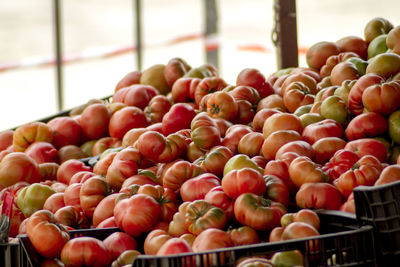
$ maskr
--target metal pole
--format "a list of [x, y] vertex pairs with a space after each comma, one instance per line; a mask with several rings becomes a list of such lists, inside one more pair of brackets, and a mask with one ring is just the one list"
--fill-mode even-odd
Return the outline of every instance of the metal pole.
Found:
[[218, 28], [217, 30], [218, 15], [216, 1], [214, 0], [205, 0], [205, 32], [206, 52], [205, 50], [206, 56], [206, 62], [213, 65], [219, 70], [219, 59], [218, 54], [219, 52], [217, 40]]
[[298, 54], [297, 33], [296, 0], [274, 0], [275, 21], [275, 25], [272, 34], [272, 40], [277, 49], [277, 64], [279, 69], [298, 66]]
[[142, 70], [142, 53], [143, 49], [142, 44], [142, 33], [141, 14], [141, 0], [134, 0], [134, 4], [135, 24], [135, 33], [137, 58], [136, 62], [137, 64], [137, 70]]
[[56, 89], [57, 107], [58, 111], [62, 111], [64, 107], [63, 98], [63, 73], [62, 69], [63, 65], [62, 60], [63, 60], [62, 51], [62, 39], [61, 14], [60, 0], [54, 0], [53, 5], [54, 33], [55, 48], [56, 70]]

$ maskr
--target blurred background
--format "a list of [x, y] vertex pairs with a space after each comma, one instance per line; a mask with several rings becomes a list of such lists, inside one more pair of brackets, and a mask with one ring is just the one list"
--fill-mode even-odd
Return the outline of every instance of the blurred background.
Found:
[[[64, 57], [74, 60], [64, 66], [63, 74], [64, 84], [64, 109], [69, 109], [84, 103], [93, 98], [101, 98], [112, 95], [116, 84], [127, 73], [137, 69], [135, 50], [131, 49], [135, 41], [135, 17], [133, 0], [70, 0], [61, 1]], [[53, 19], [53, 0], [32, 1], [28, 0], [3, 0], [0, 12], [0, 85], [1, 94], [0, 115], [0, 131], [57, 113], [55, 64], [42, 64], [50, 61], [54, 58]], [[266, 77], [277, 70], [275, 49], [271, 40], [271, 34], [274, 24], [273, 0], [218, 0], [217, 5], [218, 12], [219, 73], [228, 83], [234, 84], [238, 73], [246, 67], [258, 68]], [[143, 69], [155, 64], [166, 64], [172, 57], [180, 57], [186, 60], [193, 68], [205, 64], [204, 40], [200, 37], [204, 27], [204, 4], [202, 0], [147, 0], [142, 2]], [[384, 17], [396, 26], [400, 24], [400, 1], [396, 0], [377, 1], [373, 0], [298, 0], [297, 5], [297, 24], [300, 66], [306, 66], [304, 52], [311, 45], [320, 41], [334, 41], [349, 35], [363, 36], [364, 27], [373, 17]], [[100, 56], [111, 51], [121, 51], [111, 56]]]

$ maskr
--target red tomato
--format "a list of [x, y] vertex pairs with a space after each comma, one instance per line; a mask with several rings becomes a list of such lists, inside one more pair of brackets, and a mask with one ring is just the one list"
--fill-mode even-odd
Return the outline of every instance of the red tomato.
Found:
[[116, 202], [116, 198], [118, 197], [118, 193], [114, 193], [107, 196], [100, 201], [94, 210], [93, 216], [92, 219], [93, 226], [96, 227], [104, 220], [113, 216], [113, 212]]
[[327, 182], [329, 181], [329, 176], [320, 168], [322, 167], [318, 165], [309, 158], [305, 156], [299, 156], [292, 161], [289, 166], [289, 173], [291, 181], [298, 187], [306, 183], [310, 183]]
[[84, 217], [80, 210], [78, 208], [71, 206], [64, 206], [59, 209], [54, 213], [54, 217], [57, 223], [64, 225], [69, 227], [76, 228], [79, 226], [83, 226], [84, 225], [79, 225], [84, 222]]
[[378, 179], [375, 183], [374, 185], [380, 185], [394, 182], [400, 180], [400, 164], [395, 164], [388, 166], [383, 169]]
[[212, 93], [207, 100], [207, 113], [212, 117], [222, 118], [232, 122], [237, 116], [239, 110], [237, 102], [234, 97], [227, 92], [223, 91], [217, 91]]
[[276, 154], [279, 149], [284, 145], [293, 141], [298, 141], [302, 139], [301, 135], [296, 131], [292, 130], [277, 130], [272, 133], [266, 138], [265, 139], [262, 145], [261, 151], [263, 156], [268, 160], [276, 159], [275, 158]]
[[264, 137], [262, 133], [256, 132], [252, 132], [243, 136], [240, 140], [238, 144], [238, 153], [243, 154], [245, 154], [251, 157], [257, 156], [262, 154], [261, 148], [262, 148], [264, 141]]
[[176, 162], [173, 165], [167, 169], [165, 173], [162, 177], [162, 183], [165, 188], [168, 188], [172, 190], [178, 190], [183, 183], [187, 180], [191, 178], [195, 177], [201, 174], [202, 173], [202, 169], [197, 165], [184, 160], [180, 160]]
[[296, 194], [296, 203], [300, 208], [319, 209], [338, 210], [344, 201], [342, 195], [338, 189], [334, 186], [328, 183], [321, 182], [323, 183], [306, 183], [301, 186], [299, 190]]
[[360, 138], [362, 139], [353, 140], [348, 142], [344, 148], [350, 150], [354, 152], [360, 157], [364, 156], [365, 155], [372, 155], [374, 156], [382, 162], [385, 162], [387, 155], [387, 151], [385, 146], [381, 141], [371, 138]]
[[13, 138], [14, 130], [7, 130], [0, 132], [0, 151], [2, 151], [6, 149], [10, 146], [11, 146], [13, 142]]
[[117, 148], [121, 147], [122, 143], [122, 142], [119, 138], [113, 137], [104, 137], [95, 141], [95, 142], [92, 148], [92, 156], [96, 156], [101, 154], [106, 150], [112, 148]]
[[331, 181], [333, 181], [337, 179], [342, 174], [348, 170], [353, 167], [360, 158], [356, 153], [346, 149], [339, 149], [332, 157], [323, 167], [322, 169], [330, 176]]
[[276, 227], [274, 227], [271, 231], [269, 237], [269, 242], [274, 242], [281, 241], [282, 237], [282, 232], [283, 234], [284, 227], [278, 226]]
[[239, 196], [235, 201], [234, 208], [234, 212], [236, 220], [243, 225], [247, 225], [259, 231], [270, 230], [277, 226], [279, 226], [281, 217], [286, 213], [286, 208], [282, 204], [262, 197], [252, 193], [244, 193]]
[[266, 191], [264, 194], [265, 198], [270, 199], [276, 202], [278, 202], [282, 204], [286, 207], [288, 206], [290, 199], [290, 195], [289, 190], [284, 181], [277, 177], [278, 176], [270, 175], [264, 175], [264, 178], [266, 186]]
[[229, 94], [230, 94], [237, 100], [245, 100], [249, 102], [252, 106], [257, 106], [258, 102], [261, 98], [257, 90], [254, 88], [250, 86], [246, 86], [240, 85], [239, 86], [235, 86], [232, 90], [229, 90]]
[[173, 237], [165, 242], [158, 250], [156, 255], [169, 255], [192, 252], [192, 248], [191, 247], [187, 241], [181, 238], [175, 237]]
[[155, 229], [150, 232], [147, 235], [144, 241], [143, 247], [144, 251], [145, 254], [150, 255], [156, 255], [161, 246], [167, 241], [173, 237], [167, 233], [167, 231], [159, 229]]
[[122, 88], [114, 94], [112, 99], [112, 103], [120, 102], [125, 104], [128, 106], [133, 106], [138, 108], [143, 109], [147, 106], [150, 100], [155, 96], [159, 94], [159, 91], [154, 87], [150, 85], [135, 84], [124, 88]]
[[41, 255], [47, 258], [54, 258], [59, 256], [64, 246], [70, 238], [68, 231], [61, 225], [55, 223], [55, 219], [53, 215], [50, 211], [46, 210], [39, 210], [32, 214], [29, 218], [26, 223], [26, 232], [30, 241], [37, 252]]
[[191, 138], [196, 145], [198, 147], [203, 150], [208, 150], [217, 145], [221, 144], [221, 138], [218, 126], [216, 122], [205, 112], [201, 112], [194, 117], [191, 123]]
[[117, 259], [124, 251], [129, 250], [136, 250], [137, 246], [137, 243], [135, 239], [131, 236], [123, 232], [115, 232], [113, 233], [103, 240], [103, 242], [105, 246], [109, 252], [111, 257], [111, 261], [113, 261]]
[[263, 126], [264, 123], [267, 118], [276, 113], [278, 113], [282, 112], [277, 109], [269, 108], [262, 108], [261, 110], [257, 111], [253, 119], [252, 125], [253, 125], [254, 130], [258, 132], [262, 132]]
[[244, 193], [253, 193], [257, 195], [263, 195], [266, 191], [266, 185], [263, 177], [260, 172], [252, 168], [245, 167], [237, 170], [232, 170], [225, 174], [222, 180], [221, 184], [224, 191], [230, 198], [235, 199], [240, 195]]
[[196, 87], [194, 93], [194, 99], [197, 105], [199, 105], [202, 98], [206, 95], [217, 91], [221, 91], [223, 89], [228, 85], [225, 81], [225, 80], [220, 77], [206, 77], [202, 79], [201, 80]]
[[41, 163], [52, 162], [58, 162], [58, 152], [56, 148], [50, 143], [37, 141], [28, 146], [26, 150], [25, 149], [25, 154], [26, 154], [36, 161], [39, 165]]
[[311, 144], [313, 144], [319, 140], [325, 137], [335, 137], [342, 138], [344, 135], [344, 130], [341, 124], [334, 120], [330, 119], [326, 119], [321, 121], [313, 123], [305, 127], [302, 134], [303, 139]]
[[260, 238], [259, 237], [258, 233], [252, 228], [248, 226], [241, 226], [241, 227], [230, 229], [226, 232], [229, 234], [234, 246], [246, 245], [259, 243]]
[[61, 252], [61, 259], [63, 263], [67, 266], [86, 266], [101, 267], [105, 267], [109, 265], [111, 261], [111, 257], [110, 253], [102, 241], [92, 237], [77, 237], [68, 241], [63, 248]]
[[307, 237], [320, 235], [317, 229], [313, 226], [307, 223], [303, 222], [293, 222], [284, 228], [282, 235], [282, 240], [288, 240]]
[[314, 161], [319, 164], [324, 164], [331, 159], [334, 154], [339, 150], [344, 148], [347, 142], [344, 139], [336, 137], [324, 137], [313, 143], [312, 147], [314, 151]]
[[93, 172], [98, 175], [105, 176], [106, 176], [108, 169], [114, 158], [117, 154], [117, 152], [111, 152], [102, 156], [96, 163], [93, 168]]
[[70, 180], [75, 173], [82, 171], [92, 171], [92, 169], [90, 166], [86, 166], [83, 162], [76, 159], [71, 159], [66, 161], [61, 164], [60, 165], [57, 172], [57, 180], [60, 182], [68, 185], [70, 182]]
[[80, 200], [80, 192], [82, 185], [82, 183], [75, 183], [71, 184], [65, 189], [64, 194], [64, 201], [65, 205], [69, 205], [81, 209]]
[[253, 132], [252, 128], [246, 125], [240, 124], [235, 124], [230, 127], [227, 130], [223, 139], [221, 143], [221, 145], [228, 147], [233, 153], [237, 153], [238, 149], [238, 145], [242, 137], [248, 133]]
[[97, 104], [92, 104], [86, 107], [83, 111], [80, 118], [80, 124], [84, 134], [86, 138], [90, 140], [94, 139], [98, 139], [108, 135], [108, 130], [109, 122], [111, 117], [111, 113], [108, 109], [106, 105], [102, 103], [95, 103]]
[[67, 116], [60, 116], [62, 117], [57, 117], [47, 122], [47, 124], [53, 132], [53, 138], [52, 143], [57, 147], [55, 148], [60, 148], [66, 145], [79, 145], [81, 141], [82, 129], [80, 124], [76, 120], [71, 117]]
[[181, 77], [176, 80], [172, 86], [171, 91], [171, 97], [174, 103], [185, 102], [191, 102], [196, 99], [195, 98], [194, 94], [198, 85], [201, 81], [203, 79], [192, 77]]
[[296, 141], [292, 141], [285, 144], [279, 148], [275, 155], [275, 159], [280, 159], [284, 156], [283, 155], [289, 152], [293, 152], [297, 154], [299, 156], [305, 156], [311, 159], [315, 158], [314, 157], [314, 151], [312, 147], [308, 142], [302, 140], [298, 140]]
[[171, 107], [171, 103], [169, 99], [164, 95], [157, 95], [152, 98], [148, 104], [144, 109], [145, 114], [147, 118], [152, 124], [156, 123], [161, 122], [164, 115], [168, 112]]
[[363, 138], [374, 137], [384, 134], [388, 128], [388, 124], [387, 120], [383, 116], [378, 113], [372, 112], [367, 112], [356, 116], [350, 121], [346, 128], [346, 136], [349, 141]]
[[225, 248], [233, 246], [233, 243], [228, 233], [225, 231], [218, 229], [214, 228], [210, 228], [205, 230], [199, 234], [196, 238], [193, 243], [192, 248], [194, 252], [200, 252], [215, 249], [221, 248]]
[[132, 106], [127, 106], [115, 112], [111, 117], [109, 123], [108, 130], [110, 136], [122, 140], [126, 132], [133, 128], [140, 128], [147, 127], [149, 124], [146, 117], [144, 112], [140, 108]]
[[131, 85], [140, 83], [140, 79], [142, 72], [138, 70], [134, 71], [132, 71], [126, 74], [117, 84], [114, 90], [114, 92], [116, 92], [121, 89]]
[[172, 105], [168, 112], [165, 114], [162, 120], [162, 130], [165, 135], [168, 135], [176, 132], [182, 129], [190, 129], [190, 125], [192, 120], [196, 115], [194, 108], [190, 104], [186, 103], [177, 103]]
[[300, 118], [295, 115], [291, 113], [276, 113], [267, 118], [264, 123], [263, 128], [263, 134], [266, 139], [269, 135], [274, 132], [280, 130], [292, 130], [296, 131], [300, 134], [302, 133], [303, 129], [303, 127]]
[[30, 157], [22, 152], [11, 152], [2, 159], [0, 163], [0, 185], [4, 187], [10, 186], [19, 182], [25, 181], [29, 183], [39, 182], [40, 178], [39, 165]]
[[223, 186], [216, 186], [209, 190], [203, 199], [212, 205], [216, 207], [218, 207], [224, 210], [228, 221], [232, 220], [234, 217], [233, 209], [234, 207], [234, 200], [227, 195], [224, 191], [222, 187]]
[[103, 177], [99, 176], [94, 176], [83, 182], [80, 192], [80, 201], [81, 207], [85, 215], [92, 218], [95, 209], [101, 200], [108, 195], [111, 191], [109, 185]]
[[86, 181], [88, 179], [94, 176], [96, 176], [96, 174], [90, 171], [81, 171], [76, 173], [71, 177], [70, 182], [70, 184], [75, 183], [82, 183]]
[[218, 177], [222, 177], [224, 167], [227, 161], [234, 155], [232, 151], [228, 148], [224, 146], [215, 146], [210, 150], [206, 153], [204, 158], [200, 165], [204, 170], [205, 172], [209, 172], [214, 174], [218, 176]]
[[183, 201], [193, 201], [199, 199], [204, 199], [205, 195], [213, 188], [221, 185], [221, 181], [216, 175], [209, 173], [204, 173], [185, 181], [180, 188], [180, 194]]
[[31, 122], [20, 126], [14, 131], [13, 136], [13, 146], [14, 150], [18, 152], [23, 152], [31, 144], [36, 141], [52, 142], [53, 138], [53, 132], [50, 127], [46, 124], [42, 122]]
[[161, 207], [159, 203], [152, 197], [145, 194], [136, 194], [129, 198], [121, 200], [115, 205], [114, 210], [114, 216], [118, 226], [121, 229], [125, 232], [135, 237], [145, 232], [149, 232], [158, 221], [161, 215]]
[[274, 93], [274, 90], [271, 84], [267, 81], [265, 77], [258, 69], [252, 68], [246, 68], [242, 70], [241, 70], [236, 79], [236, 85], [239, 86], [249, 86], [255, 88], [259, 94], [261, 98], [264, 98]]
[[293, 214], [293, 221], [296, 222], [303, 222], [307, 223], [311, 225], [316, 229], [319, 230], [320, 226], [320, 219], [318, 215], [314, 210], [308, 209], [300, 209], [300, 210]]
[[50, 211], [54, 214], [57, 210], [65, 206], [64, 198], [64, 194], [63, 192], [59, 192], [53, 194], [47, 198], [42, 208]]

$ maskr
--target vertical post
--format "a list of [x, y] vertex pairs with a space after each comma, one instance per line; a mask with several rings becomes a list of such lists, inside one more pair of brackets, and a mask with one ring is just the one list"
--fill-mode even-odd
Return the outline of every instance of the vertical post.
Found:
[[272, 40], [275, 45], [277, 49], [277, 64], [279, 69], [298, 66], [298, 54], [297, 33], [296, 0], [274, 0], [275, 24], [274, 29], [272, 33]]
[[62, 69], [63, 65], [62, 40], [61, 9], [59, 0], [54, 0], [53, 3], [54, 36], [55, 46], [56, 73], [56, 89], [57, 107], [58, 111], [62, 111], [64, 107], [63, 98], [63, 71]]
[[137, 61], [136, 59], [137, 66], [137, 70], [141, 70], [142, 68], [142, 53], [143, 49], [142, 44], [142, 33], [141, 14], [141, 0], [134, 0], [135, 26], [135, 33], [136, 49]]
[[205, 2], [204, 8], [205, 8], [204, 12], [205, 16], [205, 44], [206, 62], [213, 65], [219, 70], [219, 60], [218, 55], [219, 45], [217, 42], [217, 37], [218, 31], [217, 27], [218, 17], [216, 2], [215, 0], [204, 0]]

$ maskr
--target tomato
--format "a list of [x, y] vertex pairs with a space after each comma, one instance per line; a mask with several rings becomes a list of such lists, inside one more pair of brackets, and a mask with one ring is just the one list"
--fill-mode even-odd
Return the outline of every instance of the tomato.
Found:
[[220, 77], [205, 77], [199, 82], [194, 91], [194, 99], [196, 104], [199, 104], [201, 100], [205, 95], [213, 93], [217, 91], [220, 91], [228, 85], [225, 81], [225, 80]]
[[125, 232], [135, 237], [145, 232], [149, 232], [153, 227], [159, 220], [161, 215], [161, 207], [159, 203], [152, 197], [145, 194], [136, 194], [129, 198], [121, 200], [115, 205], [114, 210], [114, 216], [118, 226], [121, 229]]
[[274, 266], [304, 266], [302, 253], [298, 250], [291, 250], [289, 251], [283, 251], [277, 252], [272, 256], [271, 261]]
[[352, 192], [344, 203], [343, 203], [339, 209], [340, 211], [347, 212], [355, 214], [356, 213], [355, 208], [355, 204], [354, 195]]
[[40, 184], [38, 183], [34, 183], [19, 190], [16, 201], [19, 209], [22, 211], [25, 217], [28, 217], [38, 210], [42, 209], [44, 204], [48, 197], [57, 192], [49, 186]]
[[355, 83], [352, 87], [349, 93], [348, 98], [348, 105], [349, 109], [354, 115], [358, 115], [362, 113], [364, 108], [362, 100], [362, 97], [364, 90], [370, 86], [377, 84], [380, 84], [384, 82], [384, 79], [380, 76], [371, 72], [360, 77]]
[[341, 193], [336, 187], [328, 183], [323, 182], [319, 183], [306, 183], [301, 186], [295, 197], [297, 206], [301, 208], [318, 209], [338, 210], [344, 201]]
[[81, 114], [80, 123], [82, 129], [85, 137], [88, 139], [98, 139], [108, 135], [108, 128], [111, 116], [111, 112], [110, 112], [105, 104], [101, 103], [95, 103], [97, 104], [92, 104], [86, 107]]
[[341, 138], [335, 137], [324, 137], [313, 143], [312, 147], [314, 151], [314, 161], [318, 164], [324, 164], [332, 158], [334, 154], [335, 153], [339, 150], [344, 148], [347, 142]]
[[72, 118], [68, 116], [62, 116], [51, 119], [47, 124], [53, 132], [53, 138], [52, 142], [58, 149], [66, 145], [79, 145], [81, 141], [82, 128], [78, 122]]
[[33, 159], [39, 164], [47, 162], [58, 162], [58, 152], [56, 148], [52, 144], [47, 142], [36, 141], [30, 145], [26, 148], [25, 153]]
[[292, 130], [277, 130], [269, 135], [264, 141], [261, 148], [262, 154], [267, 160], [270, 160], [275, 159], [276, 152], [284, 145], [291, 142], [291, 141], [295, 141], [302, 140], [302, 138], [300, 134], [296, 131]]
[[99, 223], [96, 227], [98, 229], [107, 228], [118, 227], [117, 222], [116, 224], [115, 217], [113, 216], [111, 217], [110, 217], [106, 219]]
[[245, 168], [235, 169], [230, 171], [223, 176], [221, 184], [224, 191], [230, 198], [235, 199], [240, 195], [244, 193], [253, 193], [257, 195], [263, 195], [266, 191], [266, 185], [262, 175], [260, 172], [252, 168], [244, 167]]
[[274, 266], [271, 261], [261, 256], [251, 256], [247, 257], [244, 257], [240, 259], [236, 265], [236, 267], [249, 267], [253, 266], [262, 267], [270, 267]]
[[82, 185], [82, 183], [74, 183], [72, 184], [71, 184], [65, 189], [64, 194], [64, 201], [65, 205], [70, 205], [78, 208], [81, 209], [80, 200], [80, 192]]
[[[156, 255], [169, 255], [192, 252], [192, 248], [191, 247], [187, 241], [181, 238], [177, 237], [173, 237], [165, 242], [158, 250]], [[190, 257], [186, 259], [190, 260]]]
[[313, 226], [307, 223], [303, 222], [293, 222], [284, 228], [282, 235], [282, 240], [288, 240], [306, 237], [315, 236], [319, 235], [319, 233], [317, 229]]
[[270, 230], [277, 226], [279, 226], [281, 217], [286, 213], [286, 208], [282, 204], [265, 198], [252, 193], [244, 193], [239, 196], [235, 201], [234, 208], [234, 212], [236, 220], [243, 225], [249, 226], [259, 231]]
[[183, 183], [187, 180], [193, 177], [195, 177], [201, 174], [202, 172], [202, 168], [197, 165], [184, 160], [180, 160], [176, 162], [165, 172], [165, 173], [162, 178], [162, 183], [165, 188], [168, 188], [174, 190], [178, 190]]
[[106, 247], [103, 242], [93, 237], [77, 237], [68, 241], [63, 248], [61, 252], [61, 259], [65, 266], [86, 266], [101, 267], [105, 267], [109, 265], [111, 261], [111, 255]]
[[141, 154], [146, 158], [148, 158], [154, 161], [163, 163], [170, 162], [180, 157], [186, 148], [188, 144], [184, 136], [176, 133], [175, 134], [171, 134], [166, 137], [162, 134], [155, 131], [147, 131], [141, 135], [137, 141], [137, 146]]
[[83, 162], [76, 159], [70, 159], [60, 164], [60, 165], [57, 171], [57, 180], [60, 182], [68, 185], [70, 182], [70, 180], [75, 173], [82, 171], [92, 171], [92, 169], [90, 166], [86, 166]]
[[229, 234], [234, 246], [246, 245], [259, 243], [260, 238], [259, 237], [258, 233], [252, 228], [248, 226], [241, 226], [237, 228], [228, 229], [227, 233]]
[[31, 144], [36, 141], [48, 142], [51, 143], [53, 139], [53, 132], [50, 127], [46, 124], [42, 122], [31, 122], [20, 126], [16, 128], [16, 129], [13, 133], [13, 147], [16, 152], [24, 152], [27, 147]]
[[360, 157], [364, 156], [365, 155], [372, 155], [382, 162], [385, 162], [387, 154], [386, 148], [384, 144], [381, 142], [375, 139], [371, 138], [360, 138], [360, 139], [349, 141], [344, 148], [350, 150], [354, 152]]
[[71, 206], [64, 206], [57, 210], [54, 214], [55, 221], [60, 224], [74, 228], [78, 227], [83, 221], [83, 215], [79, 209], [75, 207]]
[[136, 84], [131, 85], [119, 90], [114, 94], [112, 99], [112, 103], [120, 102], [129, 106], [137, 107], [143, 110], [147, 106], [150, 100], [155, 96], [159, 94], [159, 91], [154, 87], [150, 85]]
[[167, 241], [173, 237], [166, 232], [166, 231], [159, 229], [155, 229], [150, 232], [147, 235], [144, 241], [143, 248], [145, 254], [150, 255], [156, 255], [161, 246]]
[[257, 90], [261, 98], [264, 98], [274, 93], [274, 91], [272, 85], [267, 81], [265, 77], [258, 69], [252, 68], [246, 68], [242, 70], [241, 70], [238, 75], [236, 79], [236, 85], [239, 86], [248, 86], [252, 87]]
[[263, 108], [259, 110], [258, 110], [255, 115], [252, 122], [253, 127], [254, 131], [258, 132], [262, 132], [263, 126], [264, 123], [267, 118], [276, 113], [280, 113], [281, 111], [277, 109], [269, 108]]
[[149, 124], [146, 117], [144, 112], [140, 108], [132, 106], [127, 106], [115, 112], [111, 117], [109, 123], [108, 130], [110, 136], [122, 140], [123, 136], [132, 128], [140, 128], [148, 126]]
[[196, 200], [189, 203], [186, 208], [185, 219], [185, 225], [189, 232], [197, 236], [206, 229], [211, 228], [223, 229], [227, 223], [227, 219], [224, 211], [220, 208], [212, 206], [211, 204], [204, 200]]
[[142, 174], [136, 174], [126, 179], [123, 183], [121, 187], [120, 192], [129, 187], [136, 184], [137, 185], [151, 184], [152, 185], [159, 185], [159, 183], [154, 175]]
[[96, 175], [106, 176], [107, 172], [108, 169], [112, 162], [114, 158], [117, 154], [118, 152], [114, 151], [116, 152], [111, 152], [101, 156], [97, 162], [95, 164], [93, 168], [93, 173], [98, 174]]
[[332, 157], [323, 167], [322, 169], [330, 176], [330, 180], [333, 181], [337, 179], [342, 174], [348, 170], [353, 167], [360, 158], [355, 152], [345, 149], [338, 149]]
[[144, 112], [149, 122], [153, 124], [155, 123], [162, 122], [162, 119], [167, 112], [168, 112], [171, 107], [171, 103], [169, 99], [165, 96], [163, 95], [156, 95], [149, 101], [148, 105], [144, 108]]
[[358, 160], [351, 169], [340, 175], [339, 178], [334, 181], [334, 183], [336, 186], [345, 197], [349, 196], [355, 187], [362, 185], [370, 186], [374, 184], [378, 178], [383, 168], [381, 162], [375, 157], [371, 155], [365, 155]]
[[156, 185], [146, 184], [138, 187], [137, 194], [146, 194], [151, 196], [160, 204], [161, 208], [161, 215], [160, 220], [168, 223], [172, 220], [173, 216], [178, 210], [177, 194], [169, 188], [164, 188], [160, 185]]
[[[281, 241], [281, 237], [284, 229], [285, 228], [281, 226], [277, 226], [272, 229], [269, 235], [268, 241], [270, 242], [274, 242]], [[281, 217], [283, 218], [286, 214]]]
[[164, 76], [165, 80], [169, 86], [170, 87], [172, 87], [175, 83], [178, 80], [182, 77], [189, 71], [191, 70], [191, 66], [184, 60], [183, 59], [178, 57], [173, 57], [175, 58], [171, 58], [165, 66], [164, 71]]
[[284, 156], [283, 155], [289, 152], [293, 152], [299, 156], [305, 156], [311, 159], [315, 158], [314, 157], [314, 151], [312, 147], [308, 142], [301, 140], [296, 140], [287, 143], [280, 147], [277, 151], [275, 155], [275, 159], [280, 159]]
[[373, 184], [376, 185], [380, 185], [394, 182], [399, 180], [400, 178], [400, 164], [394, 164], [384, 168], [380, 174], [378, 180]]
[[229, 94], [230, 94], [237, 100], [245, 100], [249, 102], [252, 106], [256, 106], [261, 98], [257, 90], [254, 88], [250, 86], [245, 86], [239, 85], [241, 86], [234, 86], [233, 89], [229, 90]]
[[303, 129], [302, 135], [303, 139], [311, 144], [313, 144], [317, 141], [325, 137], [335, 137], [342, 138], [344, 135], [344, 130], [341, 124], [334, 120], [330, 119], [324, 119], [324, 120], [310, 124]]
[[[213, 228], [209, 228], [201, 232], [196, 238], [193, 243], [192, 248], [194, 252], [201, 252], [221, 248], [225, 248], [232, 247], [233, 243], [231, 239], [229, 234], [225, 231], [220, 229]], [[203, 258], [201, 262], [207, 266], [218, 266], [225, 265], [227, 255], [223, 253], [219, 253], [219, 257], [215, 258], [212, 254], [204, 254]]]
[[141, 253], [137, 250], [126, 250], [112, 263], [112, 267], [121, 267], [127, 265], [132, 264], [137, 256], [141, 255]]
[[50, 211], [46, 210], [40, 210], [32, 214], [26, 222], [26, 232], [29, 239], [36, 251], [41, 255], [47, 258], [51, 258], [58, 257], [60, 254], [62, 249], [67, 242], [70, 238], [68, 231], [61, 225], [55, 223], [55, 220], [53, 215]]
[[349, 119], [350, 113], [346, 104], [339, 96], [332, 95], [323, 100], [320, 107], [320, 114], [326, 119], [331, 119], [337, 121], [340, 125], [345, 125]]
[[114, 232], [103, 240], [103, 242], [105, 246], [109, 252], [111, 257], [111, 261], [116, 260], [124, 251], [129, 250], [135, 250], [137, 247], [137, 241], [131, 236], [123, 232]]
[[290, 200], [290, 196], [288, 187], [286, 186], [285, 182], [276, 176], [272, 175], [264, 175], [264, 178], [266, 186], [266, 192], [264, 193], [264, 197], [266, 198], [282, 204], [286, 207], [288, 206]]
[[204, 173], [192, 178], [187, 180], [181, 185], [180, 190], [180, 194], [183, 201], [193, 201], [199, 199], [204, 199], [205, 195], [214, 187], [221, 185], [221, 181], [216, 175], [208, 173]]
[[325, 182], [329, 181], [329, 176], [314, 162], [309, 158], [305, 156], [299, 156], [293, 160], [290, 164], [288, 169], [291, 181], [298, 187], [305, 183], [315, 182]]
[[229, 121], [233, 121], [236, 117], [238, 113], [238, 106], [237, 102], [234, 97], [229, 94], [228, 92], [222, 91], [219, 91], [212, 93], [208, 99], [207, 100], [207, 113], [212, 117], [217, 117], [225, 119]]
[[320, 219], [317, 213], [313, 210], [304, 208], [305, 209], [301, 209], [293, 214], [293, 221], [296, 222], [303, 222], [307, 223], [311, 225], [317, 230], [319, 230], [320, 226]]
[[382, 115], [389, 115], [395, 111], [400, 107], [400, 85], [399, 81], [392, 81], [379, 84], [371, 85], [365, 89], [362, 95], [362, 102], [366, 109], [372, 112], [378, 113]]
[[2, 151], [6, 149], [10, 146], [11, 146], [13, 142], [13, 138], [14, 130], [5, 130], [0, 132], [0, 151]]
[[308, 86], [301, 82], [297, 81], [289, 84], [285, 87], [285, 90], [283, 96], [283, 100], [286, 107], [288, 111], [292, 113], [301, 106], [310, 104], [314, 103], [314, 101], [315, 95], [312, 94]]
[[246, 125], [240, 124], [235, 124], [230, 127], [227, 130], [223, 139], [222, 140], [221, 145], [228, 147], [233, 153], [237, 153], [238, 149], [238, 145], [242, 137], [247, 134], [253, 132], [252, 128]]
[[99, 176], [94, 176], [83, 182], [80, 192], [80, 201], [81, 207], [86, 216], [92, 218], [95, 209], [99, 202], [111, 192], [109, 185], [103, 177]]
[[199, 83], [200, 83], [202, 79], [193, 77], [179, 77], [174, 83], [171, 88], [171, 98], [174, 103], [194, 102], [195, 98], [195, 91]]
[[381, 135], [387, 132], [388, 124], [387, 119], [378, 113], [372, 112], [367, 112], [356, 116], [350, 121], [346, 128], [346, 136], [349, 141], [363, 138], [374, 137]]
[[216, 122], [205, 112], [201, 112], [194, 117], [191, 123], [191, 138], [196, 145], [198, 147], [203, 150], [208, 150], [217, 145], [221, 144], [221, 138], [218, 126]]
[[302, 133], [303, 129], [300, 119], [295, 115], [291, 113], [276, 113], [267, 118], [264, 123], [263, 128], [263, 134], [266, 139], [269, 135], [274, 132], [280, 130], [292, 130], [296, 131], [300, 134]]
[[223, 172], [224, 167], [226, 163], [234, 155], [232, 151], [228, 148], [225, 146], [216, 146], [212, 148], [206, 153], [204, 158], [200, 165], [205, 172], [209, 172], [214, 174], [222, 178]]
[[393, 141], [398, 144], [400, 144], [400, 110], [397, 110], [390, 115], [388, 119], [388, 129], [389, 135], [392, 140]]
[[39, 182], [40, 178], [39, 165], [30, 157], [22, 152], [11, 152], [4, 157], [0, 162], [0, 185], [4, 187], [10, 186], [19, 182], [25, 181], [29, 183]]
[[186, 103], [174, 103], [169, 110], [164, 116], [162, 120], [162, 130], [165, 135], [168, 135], [174, 133], [179, 130], [184, 129], [190, 129], [190, 125], [192, 120], [196, 115], [194, 108], [190, 104]]
[[64, 197], [64, 193], [62, 192], [56, 192], [48, 197], [44, 203], [42, 208], [50, 211], [54, 214], [58, 209], [65, 206]]
[[104, 220], [113, 216], [113, 212], [116, 202], [116, 198], [118, 197], [118, 193], [112, 193], [101, 200], [95, 208], [93, 213], [92, 222], [94, 227], [96, 227]]
[[79, 171], [72, 176], [70, 180], [70, 184], [75, 183], [82, 183], [86, 181], [88, 179], [94, 176], [96, 176], [96, 174], [92, 172], [88, 171]]
[[97, 140], [96, 141], [92, 148], [92, 152], [91, 154], [92, 156], [96, 156], [99, 155], [105, 151], [110, 148], [117, 148], [121, 146], [122, 145], [122, 141], [120, 139], [113, 137], [104, 137]]
[[142, 156], [137, 148], [127, 147], [116, 154], [112, 161], [107, 170], [106, 176], [106, 180], [113, 189], [119, 190], [126, 179], [138, 173], [138, 169], [140, 165], [142, 160]]
[[115, 92], [123, 88], [131, 85], [140, 83], [140, 81], [141, 71], [137, 70], [136, 71], [132, 71], [126, 74], [117, 84], [114, 90], [114, 92]]
[[178, 208], [178, 212], [174, 213], [173, 219], [170, 223], [168, 229], [168, 234], [172, 236], [178, 237], [189, 232], [186, 225], [185, 220], [187, 206], [193, 202], [184, 202], [180, 204]]
[[215, 186], [207, 192], [205, 196], [204, 195], [204, 200], [216, 207], [223, 209], [226, 215], [227, 219], [227, 221], [231, 221], [234, 217], [233, 209], [234, 207], [234, 200], [227, 195], [224, 191], [222, 187], [223, 186]]

